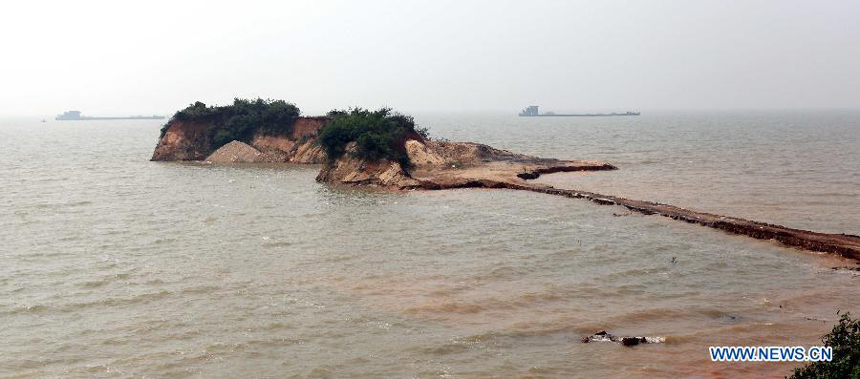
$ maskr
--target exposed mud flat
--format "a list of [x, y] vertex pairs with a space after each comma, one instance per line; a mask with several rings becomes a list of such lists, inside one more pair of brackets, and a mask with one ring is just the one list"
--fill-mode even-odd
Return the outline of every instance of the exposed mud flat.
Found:
[[812, 251], [835, 253], [844, 257], [860, 261], [860, 236], [844, 234], [828, 234], [790, 228], [783, 226], [695, 211], [664, 204], [638, 200], [634, 200], [582, 191], [559, 189], [546, 186], [513, 186], [504, 188], [522, 189], [531, 191], [576, 198], [586, 199], [602, 205], [618, 205], [623, 206], [632, 211], [648, 215], [656, 214], [674, 219], [697, 224], [759, 239], [774, 240], [786, 245]]
[[[405, 149], [413, 168], [405, 169], [395, 162], [387, 160], [375, 162], [367, 162], [357, 158], [352, 154], [347, 154], [325, 166], [317, 177], [318, 181], [331, 184], [337, 184], [371, 186], [394, 190], [426, 189], [431, 190], [474, 187], [501, 188], [508, 186], [527, 185], [526, 180], [538, 177], [542, 173], [613, 170], [617, 168], [606, 162], [583, 160], [563, 160], [530, 156], [493, 148], [486, 145], [468, 142], [430, 141], [406, 140]], [[346, 149], [353, 152], [355, 147], [351, 145]]]
[[821, 233], [743, 219], [700, 212], [654, 202], [635, 200], [583, 191], [555, 188], [551, 186], [526, 182], [545, 173], [581, 171], [615, 170], [614, 166], [602, 161], [576, 161], [540, 158], [513, 153], [479, 144], [464, 142], [449, 142], [408, 140], [405, 148], [415, 167], [408, 172], [395, 163], [388, 161], [369, 163], [349, 155], [323, 168], [316, 180], [327, 183], [355, 185], [368, 185], [397, 190], [433, 190], [471, 187], [516, 189], [590, 200], [601, 205], [621, 205], [632, 211], [648, 215], [655, 214], [759, 239], [774, 240], [786, 245], [812, 251], [834, 253], [844, 257], [860, 261], [860, 237], [854, 235]]
[[583, 198], [599, 204], [624, 206], [631, 211], [649, 215], [655, 214], [759, 239], [774, 240], [786, 245], [812, 251], [834, 253], [860, 262], [860, 237], [854, 235], [821, 233], [732, 217], [700, 212], [660, 203], [629, 199], [591, 192], [565, 189], [529, 182], [542, 174], [562, 172], [616, 170], [615, 166], [603, 161], [550, 159], [518, 154], [477, 143], [421, 140], [409, 139], [403, 144], [412, 167], [403, 168], [399, 163], [387, 160], [367, 162], [350, 153], [355, 151], [355, 145], [347, 146], [348, 153], [333, 161], [327, 159], [323, 150], [313, 140], [327, 119], [323, 118], [301, 118], [290, 136], [255, 136], [249, 145], [235, 140], [202, 158], [205, 148], [206, 125], [177, 123], [167, 130], [155, 150], [152, 160], [204, 160], [215, 163], [318, 163], [327, 162], [318, 175], [317, 181], [330, 184], [377, 187], [389, 190], [436, 190], [458, 188], [504, 188], [537, 192], [574, 198]]

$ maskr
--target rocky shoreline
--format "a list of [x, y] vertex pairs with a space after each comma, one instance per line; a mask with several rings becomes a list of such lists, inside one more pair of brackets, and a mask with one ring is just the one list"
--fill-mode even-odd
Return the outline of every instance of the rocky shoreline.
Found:
[[549, 159], [518, 154], [476, 143], [407, 139], [403, 145], [412, 167], [404, 168], [400, 163], [384, 159], [371, 162], [355, 157], [355, 144], [347, 145], [347, 153], [335, 160], [328, 160], [325, 153], [314, 140], [327, 121], [325, 117], [299, 118], [292, 133], [286, 136], [255, 135], [250, 144], [236, 141], [227, 144], [214, 151], [206, 151], [200, 147], [206, 145], [201, 139], [205, 125], [179, 123], [172, 125], [160, 139], [152, 158], [153, 161], [199, 160], [215, 163], [300, 163], [325, 164], [315, 180], [332, 185], [366, 186], [398, 191], [407, 190], [436, 190], [460, 188], [507, 188], [589, 200], [602, 205], [617, 205], [645, 215], [658, 215], [764, 240], [774, 240], [784, 245], [811, 251], [832, 253], [860, 262], [860, 236], [821, 233], [743, 219], [700, 212], [654, 202], [635, 200], [583, 191], [556, 188], [530, 182], [542, 174], [560, 172], [616, 170], [610, 163], [599, 161]]

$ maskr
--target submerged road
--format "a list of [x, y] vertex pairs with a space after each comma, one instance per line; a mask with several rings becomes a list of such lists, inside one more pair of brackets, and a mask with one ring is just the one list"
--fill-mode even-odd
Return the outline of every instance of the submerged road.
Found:
[[506, 186], [505, 187], [573, 198], [579, 198], [589, 200], [602, 205], [618, 205], [623, 206], [632, 211], [648, 215], [656, 214], [674, 219], [697, 224], [759, 239], [774, 240], [786, 245], [812, 251], [833, 253], [860, 262], [860, 236], [844, 234], [832, 234], [815, 232], [738, 218], [694, 211], [670, 205], [603, 195], [590, 192], [539, 186]]

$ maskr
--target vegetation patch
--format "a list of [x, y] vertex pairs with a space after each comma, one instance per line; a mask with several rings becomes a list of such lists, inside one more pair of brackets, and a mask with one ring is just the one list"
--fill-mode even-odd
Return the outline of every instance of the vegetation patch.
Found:
[[186, 122], [209, 123], [213, 125], [208, 131], [207, 139], [210, 144], [210, 148], [214, 150], [234, 140], [248, 142], [258, 132], [274, 135], [287, 135], [292, 133], [294, 124], [300, 114], [299, 108], [294, 105], [283, 100], [264, 100], [259, 98], [254, 100], [236, 98], [232, 105], [220, 106], [209, 106], [199, 101], [175, 113], [161, 131], [162, 138], [173, 123], [178, 122]]
[[327, 114], [332, 120], [321, 129], [318, 139], [330, 160], [337, 159], [346, 153], [346, 145], [355, 141], [357, 149], [355, 155], [360, 158], [370, 161], [376, 161], [386, 159], [398, 162], [405, 169], [410, 167], [404, 144], [407, 138], [428, 139], [427, 130], [423, 128], [417, 128], [412, 117], [394, 112], [389, 108], [384, 108], [374, 111], [358, 108], [352, 108], [348, 110], [333, 110]]
[[833, 356], [831, 361], [815, 362], [802, 367], [796, 368], [790, 379], [808, 379], [812, 378], [829, 379], [860, 378], [860, 320], [853, 320], [848, 312], [841, 316], [839, 323], [833, 327], [832, 331], [822, 337], [822, 342], [833, 349]]

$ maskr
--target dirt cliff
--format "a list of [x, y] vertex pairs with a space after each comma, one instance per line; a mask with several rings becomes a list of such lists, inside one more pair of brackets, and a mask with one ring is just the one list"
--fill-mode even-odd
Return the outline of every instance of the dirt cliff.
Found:
[[355, 156], [356, 144], [353, 142], [347, 145], [346, 152], [343, 156], [325, 165], [316, 178], [318, 182], [333, 184], [369, 186], [391, 189], [407, 189], [420, 187], [421, 183], [410, 177], [409, 173], [402, 168], [399, 163], [384, 159], [373, 162], [366, 161]]
[[214, 126], [210, 124], [194, 122], [172, 122], [167, 130], [160, 138], [151, 158], [152, 161], [178, 161], [201, 160], [213, 152], [207, 147], [210, 146], [209, 137], [209, 130]]
[[[247, 142], [262, 154], [256, 158], [256, 162], [279, 163], [323, 163], [326, 159], [322, 148], [315, 143], [319, 131], [329, 120], [325, 117], [301, 117], [296, 120], [289, 135], [272, 135], [257, 133]], [[151, 161], [186, 161], [203, 160], [215, 152], [211, 147], [211, 131], [214, 125], [209, 123], [190, 122], [171, 122], [164, 134], [159, 140], [152, 157]]]

